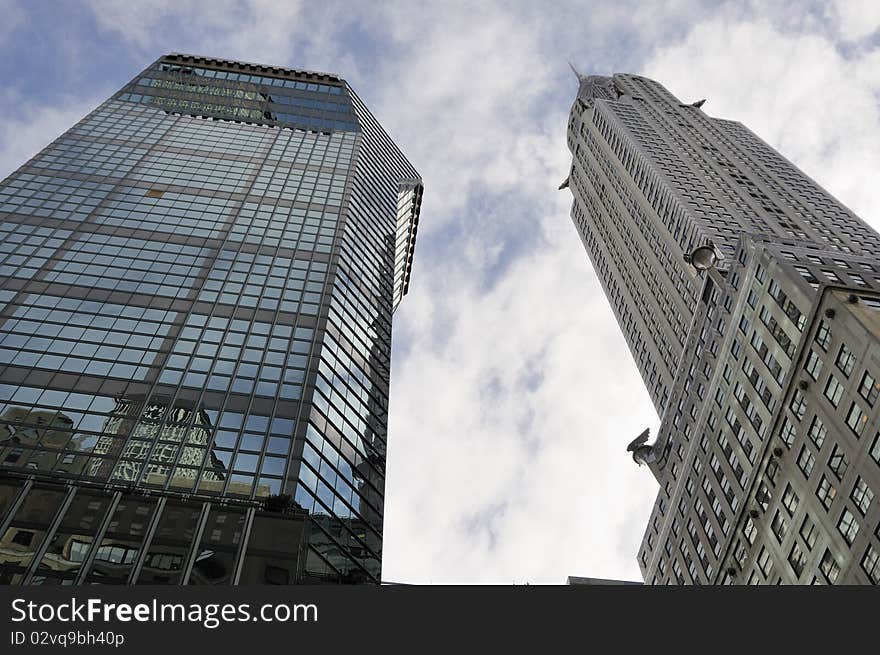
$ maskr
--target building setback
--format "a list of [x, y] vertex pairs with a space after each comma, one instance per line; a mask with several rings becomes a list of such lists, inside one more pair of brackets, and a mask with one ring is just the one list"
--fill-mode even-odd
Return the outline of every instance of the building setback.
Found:
[[880, 235], [740, 123], [708, 117], [700, 108], [704, 102], [682, 103], [657, 82], [635, 75], [585, 76], [578, 73], [579, 89], [568, 124], [568, 145], [574, 158], [567, 185], [573, 194], [572, 218], [596, 270], [662, 422], [653, 444], [643, 434], [629, 445], [636, 462], [648, 465], [661, 487], [637, 559], [648, 584], [875, 584], [880, 582], [880, 508], [874, 499], [880, 480]]
[[345, 81], [333, 75], [171, 53], [161, 58], [0, 184], [0, 582], [7, 584], [279, 584], [381, 581], [382, 528], [392, 314], [408, 289], [422, 191], [420, 177]]

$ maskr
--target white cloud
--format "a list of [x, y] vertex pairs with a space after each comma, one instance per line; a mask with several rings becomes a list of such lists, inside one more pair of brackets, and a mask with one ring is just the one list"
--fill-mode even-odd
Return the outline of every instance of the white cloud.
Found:
[[[169, 52], [175, 52], [220, 57], [255, 63], [303, 68], [334, 72], [330, 64], [340, 63], [339, 50], [331, 46], [337, 33], [348, 25], [351, 19], [345, 5], [310, 6], [308, 19], [303, 15], [306, 8], [299, 0], [167, 0], [87, 0], [98, 26], [107, 33], [113, 34], [145, 59], [154, 58]], [[294, 50], [298, 56], [296, 63], [290, 60]]]
[[[624, 451], [625, 443], [654, 419], [633, 367], [625, 365], [612, 374], [614, 364], [630, 358], [597, 281], [590, 272], [572, 226], [543, 235], [549, 243], [520, 258], [488, 293], [479, 289], [469, 270], [429, 271], [407, 299], [398, 316], [409, 345], [407, 357], [396, 360], [392, 386], [386, 531], [386, 578], [413, 581], [562, 582], [567, 574], [589, 573], [631, 578], [637, 575], [634, 554], [656, 490], [645, 470], [639, 471]], [[553, 225], [566, 215], [568, 194], [535, 216], [536, 223]], [[439, 321], [449, 336], [439, 346], [432, 329]], [[502, 514], [490, 511], [505, 502]], [[472, 521], [491, 514], [493, 521]]]
[[[143, 51], [151, 51], [169, 35], [163, 31], [188, 34], [189, 43], [207, 47], [218, 35], [222, 36], [224, 51], [245, 41], [250, 50], [279, 45], [279, 36], [285, 30], [291, 28], [299, 9], [299, 2], [274, 3], [274, 6], [264, 1], [242, 2], [235, 0], [216, 0], [209, 3], [197, 0], [135, 0], [123, 3], [112, 0], [88, 0], [98, 26], [108, 31], [115, 32], [129, 44]], [[256, 27], [260, 38], [249, 41]], [[213, 54], [207, 51], [194, 54]], [[228, 56], [241, 56], [237, 53]]]
[[880, 4], [874, 0], [835, 0], [832, 4], [837, 21], [837, 26], [841, 38], [845, 41], [860, 41], [875, 34], [880, 28]]

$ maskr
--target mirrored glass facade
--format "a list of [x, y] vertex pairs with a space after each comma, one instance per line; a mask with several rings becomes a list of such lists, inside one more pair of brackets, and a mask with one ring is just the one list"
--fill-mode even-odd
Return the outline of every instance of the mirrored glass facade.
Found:
[[332, 582], [379, 582], [381, 575], [382, 529], [392, 314], [407, 290], [423, 188], [417, 173], [344, 80], [333, 75], [174, 54], [163, 57], [0, 184], [0, 544], [0, 579], [7, 584], [198, 584]]

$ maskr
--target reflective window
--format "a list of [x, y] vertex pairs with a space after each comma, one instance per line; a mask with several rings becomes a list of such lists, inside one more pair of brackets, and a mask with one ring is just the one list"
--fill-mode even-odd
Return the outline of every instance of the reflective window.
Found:
[[30, 295], [26, 297], [27, 304], [18, 306], [0, 330], [0, 362], [24, 366], [127, 379], [142, 379], [153, 361], [171, 327], [175, 314], [171, 312], [52, 296]]
[[183, 504], [169, 499], [164, 508], [137, 580], [138, 585], [173, 584], [180, 584], [201, 511], [201, 504]]
[[193, 569], [188, 584], [209, 585], [213, 584], [222, 585], [231, 584], [234, 571], [235, 559], [241, 539], [244, 526], [244, 510], [239, 508], [225, 508], [212, 507], [210, 511], [200, 544], [195, 557]]
[[155, 513], [156, 505], [155, 500], [128, 498], [121, 499], [113, 514], [106, 533], [97, 547], [93, 565], [87, 575], [88, 584], [126, 584], [143, 546], [143, 540]]
[[268, 513], [259, 512], [255, 514], [249, 541], [247, 546], [240, 584], [292, 584], [298, 579], [299, 573], [298, 567], [300, 559], [305, 550], [305, 516], [274, 516]]
[[49, 489], [35, 486], [28, 493], [19, 507], [10, 525], [0, 539], [0, 584], [14, 585], [21, 583], [27, 568], [46, 536], [47, 531], [66, 495], [66, 489]]
[[37, 568], [31, 584], [37, 585], [56, 584], [71, 584], [88, 554], [94, 539], [109, 507], [112, 495], [105, 492], [79, 489], [74, 497], [59, 526], [51, 538], [46, 552]]
[[66, 284], [174, 297], [185, 297], [189, 295], [196, 278], [204, 264], [207, 251], [203, 248], [160, 241], [120, 237], [96, 233], [78, 235], [51, 271], [44, 276], [44, 280], [62, 282]]

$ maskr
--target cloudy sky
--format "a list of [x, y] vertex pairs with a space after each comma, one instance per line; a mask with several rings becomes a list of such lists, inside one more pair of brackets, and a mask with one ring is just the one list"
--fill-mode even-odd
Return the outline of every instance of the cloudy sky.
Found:
[[566, 60], [586, 73], [632, 72], [658, 79], [685, 102], [708, 97], [707, 114], [742, 121], [876, 227], [880, 229], [880, 2], [869, 0], [830, 2], [495, 2], [348, 2], [135, 0], [0, 0], [0, 179], [165, 52], [175, 51], [340, 73], [352, 84], [419, 170], [426, 187], [411, 290], [395, 317], [383, 578], [392, 581], [423, 583], [563, 583], [568, 575], [639, 579], [635, 556], [657, 489], [649, 472], [634, 465], [624, 447], [638, 433], [659, 423], [569, 216], [571, 195], [556, 190], [570, 166], [564, 128], [577, 85]]

